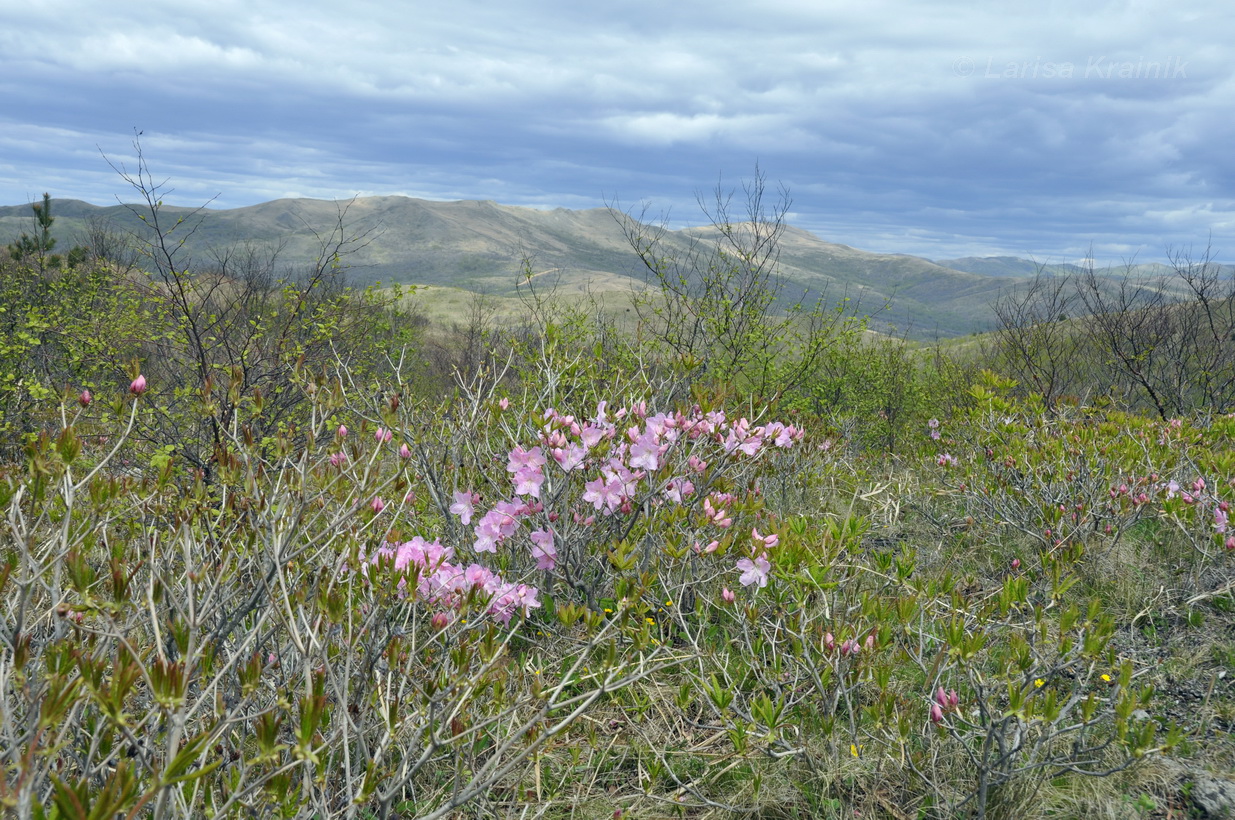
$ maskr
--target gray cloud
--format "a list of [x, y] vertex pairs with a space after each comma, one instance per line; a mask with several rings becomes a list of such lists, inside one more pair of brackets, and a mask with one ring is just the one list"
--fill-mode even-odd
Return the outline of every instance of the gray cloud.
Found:
[[1077, 9], [1053, 2], [823, 3], [817, 1], [583, 4], [562, 2], [351, 3], [215, 0], [170, 5], [65, 0], [0, 9], [0, 203], [30, 200], [44, 191], [106, 204], [127, 193], [99, 154], [130, 163], [134, 126], [156, 173], [172, 178], [176, 202], [231, 207], [283, 196], [339, 197], [395, 193], [432, 198], [487, 198], [539, 207], [590, 207], [612, 198], [650, 201], [682, 224], [698, 221], [693, 192], [761, 168], [793, 189], [795, 222], [830, 239], [865, 248], [940, 257], [976, 253], [1012, 253], [1070, 259], [1094, 246], [1099, 256], [1158, 256], [1165, 245], [1213, 238], [1216, 247], [1235, 257], [1235, 179], [1224, 130], [1235, 96], [1226, 44], [1235, 28], [1231, 10], [1215, 0], [1180, 10], [1163, 2], [1108, 2]]

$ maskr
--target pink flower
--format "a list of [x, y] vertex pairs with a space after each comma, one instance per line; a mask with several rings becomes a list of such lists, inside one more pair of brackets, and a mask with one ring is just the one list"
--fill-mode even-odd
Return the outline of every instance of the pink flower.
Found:
[[735, 595], [728, 587], [722, 588], [721, 597], [723, 602], [727, 604], [734, 604], [736, 597]]
[[453, 494], [454, 502], [449, 508], [449, 512], [460, 517], [461, 524], [465, 526], [470, 524], [474, 511], [474, 504], [477, 499], [475, 495], [462, 491], [457, 491]]
[[338, 452], [331, 455], [329, 460], [332, 466], [339, 467], [346, 463], [347, 457], [344, 452]]
[[510, 403], [509, 399], [503, 396], [498, 403], [499, 408], [504, 411], [509, 407]]
[[84, 408], [90, 405], [92, 401], [92, 394], [88, 389], [84, 389], [78, 397], [78, 403]]
[[1218, 507], [1214, 512], [1215, 523], [1214, 525], [1217, 532], [1221, 534], [1226, 532], [1228, 527], [1228, 513]]
[[348, 434], [348, 430], [346, 426], [340, 425], [337, 430], [336, 435], [340, 438], [345, 438]]
[[755, 584], [760, 588], [766, 586], [771, 566], [765, 552], [754, 559], [740, 559], [736, 564], [736, 568], [742, 571], [739, 581], [744, 586]]
[[824, 638], [824, 649], [829, 652], [835, 649], [835, 642], [834, 635], [830, 632], [826, 632]]
[[379, 496], [375, 496], [369, 505], [375, 513], [381, 513], [384, 509], [386, 505], [383, 499]]
[[450, 618], [448, 614], [444, 612], [437, 612], [432, 616], [431, 623], [433, 629], [439, 631], [446, 628], [450, 622]]
[[380, 427], [376, 431], [375, 438], [378, 444], [388, 443], [392, 438], [392, 432], [384, 428]]
[[411, 457], [411, 453], [410, 449], [406, 443], [402, 443], [399, 452], [399, 456], [404, 459], [407, 459]]
[[537, 560], [537, 569], [544, 570], [552, 570], [556, 565], [556, 552], [552, 530], [535, 530], [529, 535], [533, 543], [532, 554]]
[[514, 480], [515, 484], [514, 493], [518, 495], [530, 495], [535, 498], [539, 498], [541, 488], [545, 481], [545, 477], [539, 468], [524, 467], [515, 473]]
[[530, 450], [526, 450], [520, 446], [516, 446], [509, 454], [507, 472], [516, 473], [523, 469], [533, 469], [538, 471], [546, 465], [546, 460], [539, 446], [535, 446]]
[[147, 387], [147, 382], [144, 376], [139, 374], [131, 383], [129, 390], [131, 394], [135, 396], [140, 395], [146, 391]]
[[752, 538], [754, 541], [761, 542], [768, 547], [773, 547], [777, 545], [779, 541], [778, 535], [773, 533], [766, 536], [761, 536], [755, 528], [752, 528]]
[[937, 724], [941, 723], [943, 719], [943, 713], [942, 709], [938, 703], [933, 703], [930, 710], [930, 719], [932, 723]]
[[1014, 558], [1011, 563], [1011, 569], [1015, 570], [1019, 569], [1021, 565], [1021, 562], [1019, 558]]
[[645, 434], [636, 440], [630, 450], [629, 466], [633, 469], [645, 469], [655, 471], [659, 466], [660, 447], [653, 435]]

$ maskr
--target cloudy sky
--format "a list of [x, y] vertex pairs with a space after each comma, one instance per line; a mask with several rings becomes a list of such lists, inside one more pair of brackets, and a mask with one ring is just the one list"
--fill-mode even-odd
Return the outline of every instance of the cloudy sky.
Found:
[[1235, 90], [1235, 7], [1228, 0], [1093, 2], [1018, 0], [904, 2], [804, 0], [623, 0], [437, 0], [173, 0], [159, 4], [126, 0], [0, 0], [0, 205], [32, 201], [44, 192], [108, 205], [130, 194], [105, 159], [132, 167], [134, 128], [155, 176], [170, 179], [174, 204], [236, 207], [278, 198], [400, 194], [431, 199], [481, 199], [539, 207], [649, 206], [679, 226], [701, 222], [694, 195], [750, 176], [756, 167], [791, 190], [791, 223], [858, 248], [939, 257], [1009, 254], [1059, 262], [1081, 257], [1092, 244], [1098, 259], [1160, 261], [1166, 247], [1211, 242], [1224, 260], [1235, 259], [1235, 151], [1231, 151]]

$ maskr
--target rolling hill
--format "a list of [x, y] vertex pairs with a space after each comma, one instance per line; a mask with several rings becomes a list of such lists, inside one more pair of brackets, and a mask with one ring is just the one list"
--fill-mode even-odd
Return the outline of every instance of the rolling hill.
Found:
[[[412, 283], [509, 297], [524, 267], [552, 278], [563, 292], [627, 292], [644, 284], [644, 271], [622, 232], [621, 213], [605, 208], [585, 210], [539, 210], [484, 201], [435, 202], [396, 196], [358, 198], [348, 202], [288, 198], [237, 209], [189, 209], [165, 205], [160, 212], [167, 226], [184, 217], [185, 221], [174, 236], [186, 238], [180, 257], [186, 267], [208, 265], [215, 251], [240, 244], [279, 250], [279, 261], [291, 271], [320, 256], [323, 242], [338, 229], [357, 240], [344, 260], [353, 282]], [[781, 240], [779, 262], [787, 299], [822, 297], [829, 304], [847, 297], [860, 313], [872, 314], [872, 327], [920, 339], [957, 336], [988, 329], [992, 324], [990, 304], [1002, 290], [1037, 269], [1033, 262], [1008, 258], [968, 259], [939, 263], [908, 255], [873, 253], [826, 241], [801, 229], [787, 227]], [[141, 207], [121, 205], [102, 207], [75, 200], [52, 200], [59, 251], [82, 240], [90, 224], [105, 224], [115, 231], [142, 237]], [[664, 231], [661, 248], [668, 254], [687, 254], [694, 243], [710, 243], [718, 239], [715, 227]], [[0, 206], [0, 243], [32, 228], [30, 205]]]

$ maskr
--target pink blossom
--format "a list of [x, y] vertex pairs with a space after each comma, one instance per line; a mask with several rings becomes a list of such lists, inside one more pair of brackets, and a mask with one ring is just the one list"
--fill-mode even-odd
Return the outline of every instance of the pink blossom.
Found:
[[1220, 508], [1214, 509], [1215, 527], [1216, 531], [1221, 534], [1226, 532], [1228, 527], [1228, 513]]
[[779, 542], [779, 538], [777, 534], [770, 534], [766, 536], [763, 536], [759, 534], [756, 528], [752, 528], [752, 541], [760, 542], [768, 547], [775, 547]]
[[545, 481], [545, 477], [540, 468], [524, 467], [516, 472], [513, 480], [515, 484], [514, 493], [518, 495], [530, 495], [535, 498], [539, 498], [542, 485]]
[[547, 463], [539, 445], [527, 450], [517, 445], [510, 453], [506, 470], [511, 473], [517, 473], [523, 469], [541, 470]]
[[537, 569], [544, 570], [552, 570], [556, 565], [556, 552], [552, 530], [537, 529], [529, 535], [533, 543], [532, 554], [537, 560]]
[[503, 396], [498, 402], [499, 408], [504, 411], [509, 407], [510, 403], [509, 399]]
[[727, 587], [723, 587], [721, 594], [722, 601], [727, 604], [732, 604], [735, 602], [736, 598], [735, 594]]
[[147, 382], [144, 376], [139, 374], [131, 383], [129, 390], [132, 395], [140, 395], [146, 391], [147, 387]]
[[390, 442], [393, 436], [392, 432], [384, 428], [380, 427], [376, 429], [375, 438], [377, 443], [381, 444]]
[[410, 458], [412, 454], [406, 442], [401, 444], [399, 451], [399, 456], [404, 459]]
[[611, 514], [622, 501], [622, 482], [615, 476], [608, 478], [598, 478], [584, 484], [585, 490], [582, 496], [582, 500], [587, 503], [591, 503], [598, 510], [605, 508], [606, 514]]
[[346, 463], [347, 457], [344, 452], [340, 451], [331, 455], [329, 459], [331, 465], [335, 467], [339, 467]]
[[659, 468], [660, 448], [655, 437], [650, 434], [644, 434], [636, 440], [630, 450], [629, 466], [634, 469], [645, 469], [653, 471]]
[[552, 456], [561, 469], [565, 472], [571, 472], [583, 464], [587, 451], [585, 447], [572, 443], [563, 448], [557, 448], [551, 451]]
[[372, 500], [369, 505], [375, 513], [380, 513], [385, 509], [386, 504], [380, 496], [375, 496]]
[[463, 491], [457, 491], [453, 494], [454, 502], [449, 508], [449, 513], [459, 516], [461, 524], [465, 526], [469, 524], [474, 513], [474, 504], [479, 498], [473, 494]]
[[340, 425], [337, 430], [336, 435], [340, 438], [345, 438], [348, 434], [348, 430], [346, 426]]
[[446, 628], [450, 621], [450, 617], [444, 612], [436, 612], [431, 619], [431, 625], [433, 629], [439, 631]]
[[92, 395], [89, 389], [83, 389], [78, 398], [79, 405], [84, 408], [90, 405], [92, 401]]
[[754, 559], [739, 559], [735, 567], [743, 572], [738, 581], [744, 586], [755, 584], [760, 588], [766, 586], [771, 566], [766, 554], [761, 554]]
[[943, 713], [942, 709], [938, 703], [933, 703], [930, 710], [930, 719], [932, 723], [939, 724], [943, 719]]

